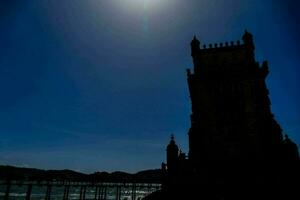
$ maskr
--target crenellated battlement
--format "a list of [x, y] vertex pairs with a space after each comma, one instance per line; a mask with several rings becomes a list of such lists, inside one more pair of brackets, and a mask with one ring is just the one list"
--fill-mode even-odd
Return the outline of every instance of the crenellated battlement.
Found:
[[236, 40], [238, 41], [233, 41], [221, 43], [217, 43], [211, 44], [211, 43], [207, 45], [207, 44], [202, 45], [200, 48], [200, 50], [215, 49], [224, 49], [240, 47], [245, 45], [243, 42], [242, 44], [240, 40]]
[[[225, 67], [241, 71], [241, 66], [249, 66], [255, 62], [254, 52], [255, 48], [252, 34], [246, 31], [245, 32], [240, 40], [233, 41], [229, 41], [218, 43], [202, 44], [195, 35], [191, 43], [191, 55], [193, 59], [194, 65], [194, 70], [197, 75], [198, 70], [202, 70], [214, 71], [216, 67], [223, 68]], [[243, 69], [247, 71], [246, 67]]]
[[198, 59], [196, 58], [200, 55], [198, 54], [203, 54], [214, 52], [223, 53], [221, 52], [235, 51], [239, 51], [242, 49], [246, 50], [242, 52], [244, 52], [250, 57], [254, 57], [253, 53], [255, 48], [254, 46], [253, 37], [251, 33], [250, 33], [246, 30], [242, 37], [242, 43], [240, 40], [227, 42], [216, 43], [212, 44], [213, 43], [201, 45], [201, 42], [197, 39], [196, 35], [191, 42], [191, 54], [194, 59]]

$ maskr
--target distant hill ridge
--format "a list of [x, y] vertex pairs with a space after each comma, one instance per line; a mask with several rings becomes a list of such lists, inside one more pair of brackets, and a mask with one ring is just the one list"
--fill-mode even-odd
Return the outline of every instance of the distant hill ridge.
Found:
[[155, 183], [161, 183], [162, 174], [160, 169], [144, 170], [133, 174], [119, 171], [114, 172], [110, 173], [106, 172], [96, 172], [91, 174], [87, 174], [66, 169], [62, 170], [45, 170], [32, 168], [28, 168], [9, 166], [0, 166], [0, 180], [24, 180], [45, 181], [49, 181], [54, 180], [61, 181], [65, 180], [72, 181], [77, 181], [100, 182], [132, 182]]

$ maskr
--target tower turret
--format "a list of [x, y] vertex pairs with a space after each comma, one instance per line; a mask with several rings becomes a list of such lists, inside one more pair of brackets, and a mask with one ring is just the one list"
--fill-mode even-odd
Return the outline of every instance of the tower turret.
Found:
[[254, 48], [253, 35], [246, 30], [245, 31], [245, 32], [242, 38], [244, 42], [245, 45], [250, 47]]
[[199, 52], [200, 50], [200, 42], [195, 35], [193, 39], [191, 42], [191, 55], [194, 59], [195, 57]]
[[245, 31], [245, 32], [242, 38], [244, 42], [245, 48], [246, 46], [246, 51], [247, 57], [250, 62], [255, 62], [255, 57], [254, 53], [255, 47], [253, 39], [253, 35], [246, 30]]
[[285, 134], [285, 138], [282, 145], [283, 146], [282, 151], [282, 159], [286, 161], [291, 162], [299, 161], [299, 153], [297, 145], [289, 138], [287, 134]]
[[172, 173], [173, 172], [175, 171], [178, 163], [178, 151], [179, 151], [178, 147], [175, 142], [174, 135], [171, 135], [171, 139], [169, 145], [167, 147], [167, 167], [168, 171]]

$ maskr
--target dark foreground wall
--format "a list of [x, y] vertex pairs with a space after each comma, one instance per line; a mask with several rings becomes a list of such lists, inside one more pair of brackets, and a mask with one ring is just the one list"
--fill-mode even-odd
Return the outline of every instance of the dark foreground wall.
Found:
[[145, 200], [174, 199], [194, 199], [217, 200], [230, 199], [251, 200], [262, 199], [269, 200], [277, 199], [283, 200], [300, 199], [300, 195], [299, 191], [300, 185], [300, 178], [299, 173], [300, 165], [299, 161], [286, 163], [253, 163], [249, 164], [233, 163], [218, 163], [202, 168], [202, 172], [197, 174], [178, 174], [176, 178], [172, 177], [167, 177], [166, 180], [165, 187], [160, 191], [146, 197]]

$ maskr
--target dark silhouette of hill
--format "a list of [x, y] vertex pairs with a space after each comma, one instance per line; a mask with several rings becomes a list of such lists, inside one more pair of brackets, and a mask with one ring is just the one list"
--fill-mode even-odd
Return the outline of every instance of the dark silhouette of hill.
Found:
[[161, 169], [147, 170], [141, 171], [133, 174], [119, 171], [114, 172], [110, 173], [106, 172], [96, 172], [91, 174], [87, 174], [66, 169], [64, 170], [45, 170], [32, 168], [28, 168], [9, 166], [0, 166], [0, 180], [22, 180], [45, 181], [50, 181], [54, 180], [61, 181], [78, 181], [101, 182], [127, 182], [160, 183], [161, 181]]

